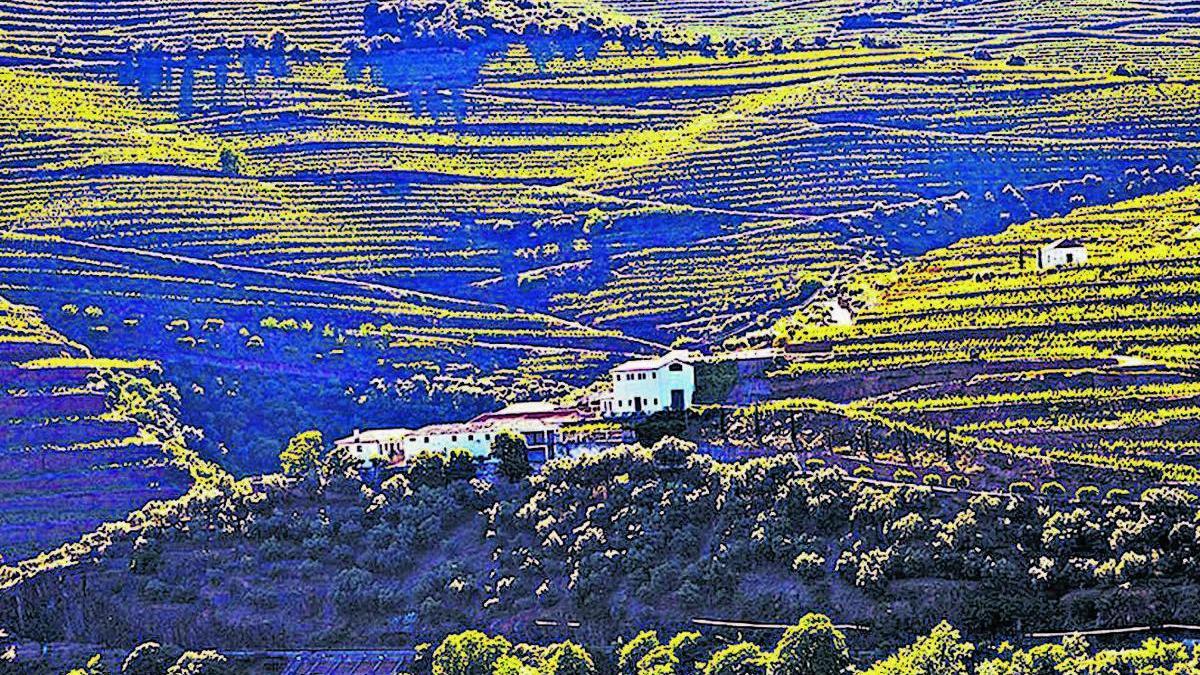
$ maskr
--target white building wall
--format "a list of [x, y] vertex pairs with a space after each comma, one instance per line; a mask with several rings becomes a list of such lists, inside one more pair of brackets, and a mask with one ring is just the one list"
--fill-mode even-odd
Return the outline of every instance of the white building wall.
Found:
[[[613, 392], [612, 397], [606, 400], [608, 414], [619, 416], [637, 414], [650, 414], [672, 408], [673, 400], [684, 409], [691, 406], [694, 397], [695, 383], [694, 367], [689, 363], [673, 362], [652, 370], [625, 372], [619, 371], [612, 374]], [[681, 401], [672, 395], [674, 391], [682, 392]]]
[[1087, 259], [1087, 252], [1085, 248], [1079, 247], [1075, 248], [1048, 248], [1042, 249], [1040, 258], [1042, 268], [1047, 269], [1070, 265], [1076, 265], [1086, 263]]
[[410, 457], [420, 452], [427, 451], [438, 453], [445, 453], [453, 449], [465, 449], [474, 456], [479, 457], [487, 456], [490, 452], [495, 430], [489, 428], [481, 430], [458, 430], [451, 432], [436, 432], [426, 433], [418, 431], [406, 437], [403, 447], [403, 451], [406, 456]]

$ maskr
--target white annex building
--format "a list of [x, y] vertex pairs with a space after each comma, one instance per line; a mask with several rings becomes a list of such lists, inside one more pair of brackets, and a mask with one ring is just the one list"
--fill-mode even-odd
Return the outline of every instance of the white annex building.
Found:
[[1087, 261], [1087, 251], [1085, 246], [1076, 240], [1068, 239], [1059, 239], [1038, 249], [1038, 269], [1051, 269], [1064, 266], [1083, 264]]
[[692, 405], [695, 389], [695, 376], [692, 355], [685, 351], [673, 351], [659, 358], [626, 362], [612, 370], [612, 395], [602, 401], [601, 411], [604, 416], [617, 417], [632, 415], [647, 415], [664, 410], [684, 410]]
[[348, 450], [350, 456], [365, 464], [375, 461], [389, 461], [393, 455], [403, 449], [404, 438], [413, 431], [399, 428], [362, 431], [356, 429], [352, 435], [335, 441], [335, 448]]
[[408, 458], [422, 451], [445, 453], [453, 449], [464, 449], [477, 457], [487, 456], [496, 435], [502, 432], [515, 432], [523, 437], [530, 451], [531, 459], [542, 460], [554, 457], [558, 430], [564, 425], [580, 421], [583, 415], [577, 410], [541, 402], [516, 403], [494, 412], [485, 413], [465, 422], [436, 424], [416, 429], [384, 429], [369, 431], [356, 430], [352, 435], [336, 441], [335, 446], [348, 448], [352, 455], [365, 462], [374, 459], [381, 459], [395, 465], [403, 466]]

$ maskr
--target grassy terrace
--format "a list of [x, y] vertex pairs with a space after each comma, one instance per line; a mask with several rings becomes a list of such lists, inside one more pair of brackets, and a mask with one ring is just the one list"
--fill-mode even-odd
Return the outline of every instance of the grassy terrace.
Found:
[[[782, 340], [791, 344], [830, 344], [829, 353], [797, 361], [778, 377], [790, 387], [831, 387], [854, 408], [928, 428], [952, 430], [997, 450], [1118, 466], [1133, 461], [1196, 463], [1198, 405], [1196, 305], [1200, 189], [1188, 188], [1102, 207], [1082, 208], [1062, 218], [1034, 220], [992, 236], [975, 237], [925, 254], [880, 277], [872, 287], [858, 290], [867, 301], [851, 326], [823, 327], [811, 322], [783, 322], [777, 327]], [[1090, 258], [1084, 267], [1036, 270], [1035, 248], [1063, 236], [1086, 242]], [[852, 378], [867, 383], [857, 390], [843, 385]]]

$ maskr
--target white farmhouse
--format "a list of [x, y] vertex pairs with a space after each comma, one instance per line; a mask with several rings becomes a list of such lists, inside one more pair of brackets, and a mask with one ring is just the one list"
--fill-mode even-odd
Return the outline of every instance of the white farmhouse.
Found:
[[601, 403], [604, 416], [647, 415], [664, 410], [684, 410], [692, 405], [695, 389], [695, 375], [692, 356], [687, 351], [673, 351], [659, 358], [633, 361], [622, 364], [611, 371], [612, 381], [612, 395]]
[[352, 435], [335, 441], [335, 447], [339, 449], [346, 449], [350, 455], [365, 465], [373, 461], [379, 461], [390, 462], [398, 453], [402, 455], [404, 439], [412, 431], [408, 429], [384, 429], [363, 431], [356, 428]]
[[1085, 246], [1076, 240], [1068, 239], [1059, 239], [1038, 249], [1038, 268], [1043, 270], [1072, 265], [1082, 264], [1087, 261], [1087, 251]]
[[491, 445], [496, 435], [503, 432], [513, 432], [522, 436], [528, 446], [532, 461], [543, 461], [554, 457], [558, 430], [564, 425], [580, 421], [583, 415], [577, 410], [539, 402], [515, 403], [501, 410], [483, 414], [464, 422], [435, 424], [416, 429], [388, 429], [365, 432], [356, 431], [354, 435], [336, 441], [337, 447], [347, 447], [355, 457], [381, 457], [395, 466], [404, 466], [409, 458], [420, 452], [426, 451], [444, 454], [454, 449], [464, 449], [477, 458], [490, 455]]

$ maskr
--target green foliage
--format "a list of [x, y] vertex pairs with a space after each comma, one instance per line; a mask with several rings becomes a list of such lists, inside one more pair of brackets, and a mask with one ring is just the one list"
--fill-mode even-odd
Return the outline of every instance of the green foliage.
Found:
[[634, 428], [635, 437], [638, 443], [644, 447], [653, 447], [666, 437], [682, 438], [686, 435], [687, 425], [685, 416], [691, 413], [686, 411], [662, 410], [657, 412], [638, 422]]
[[1034, 494], [1035, 490], [1034, 486], [1027, 481], [1015, 481], [1009, 485], [1009, 492], [1015, 495], [1030, 495]]
[[510, 654], [512, 647], [511, 643], [503, 637], [490, 637], [479, 631], [470, 630], [464, 632], [447, 636], [434, 652], [432, 660], [432, 675], [493, 675], [499, 660]]
[[801, 618], [797, 625], [788, 628], [777, 645], [768, 671], [770, 675], [834, 675], [846, 672], [851, 664], [844, 635], [833, 624], [829, 617], [821, 614], [808, 614]]
[[100, 655], [96, 654], [88, 660], [84, 667], [73, 669], [66, 674], [68, 675], [107, 675], [107, 669], [104, 665]]
[[970, 643], [962, 641], [959, 632], [947, 623], [943, 622], [937, 625], [930, 634], [919, 639], [913, 644], [902, 649], [896, 654], [874, 665], [866, 671], [864, 675], [970, 675], [974, 646]]
[[655, 631], [642, 631], [620, 647], [617, 654], [617, 663], [619, 675], [636, 675], [638, 665], [651, 651], [660, 646], [659, 638]]
[[220, 150], [219, 159], [219, 167], [222, 174], [229, 176], [239, 176], [242, 172], [245, 161], [243, 155], [239, 151], [229, 148], [224, 148]]
[[476, 461], [469, 451], [461, 448], [455, 448], [447, 452], [445, 473], [447, 482], [467, 480], [475, 478], [477, 471]]
[[444, 487], [447, 483], [447, 461], [445, 455], [430, 451], [421, 451], [409, 459], [407, 464], [408, 470], [408, 480], [413, 488], [437, 488]]
[[298, 477], [312, 474], [317, 470], [324, 451], [324, 440], [320, 431], [312, 430], [296, 434], [291, 438], [279, 457], [281, 469], [284, 475], [291, 477]]
[[596, 675], [596, 668], [592, 658], [584, 648], [572, 642], [563, 642], [550, 647], [543, 671], [545, 675]]
[[497, 462], [499, 473], [511, 482], [517, 482], [529, 476], [532, 472], [532, 466], [529, 460], [527, 446], [522, 436], [514, 432], [504, 430], [494, 436], [491, 446], [491, 458]]
[[687, 462], [689, 457], [696, 451], [696, 445], [692, 443], [673, 437], [665, 437], [653, 445], [651, 451], [654, 462], [658, 467], [671, 469], [683, 467]]
[[727, 403], [729, 395], [737, 384], [739, 380], [738, 364], [733, 361], [702, 361], [695, 364], [695, 389], [693, 401], [696, 405], [719, 404]]
[[1060, 497], [1066, 495], [1066, 489], [1062, 484], [1056, 481], [1049, 481], [1041, 485], [1041, 494], [1052, 497]]
[[1183, 675], [1200, 672], [1200, 656], [1181, 643], [1167, 642], [1158, 638], [1149, 638], [1139, 646], [1123, 649], [1107, 649], [1089, 655], [1087, 641], [1078, 637], [1067, 637], [1062, 643], [1041, 645], [982, 663], [976, 671], [978, 675], [1127, 675]]
[[214, 651], [189, 652], [184, 653], [175, 664], [167, 670], [166, 675], [234, 675], [234, 670], [225, 656]]
[[769, 654], [765, 653], [755, 643], [741, 642], [726, 647], [714, 653], [704, 666], [702, 671], [703, 675], [767, 675], [770, 658]]
[[826, 573], [826, 559], [818, 553], [814, 552], [805, 551], [796, 555], [792, 562], [792, 568], [801, 579], [812, 582], [820, 579], [824, 577]]

